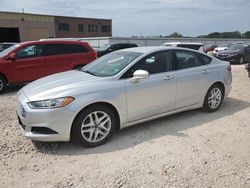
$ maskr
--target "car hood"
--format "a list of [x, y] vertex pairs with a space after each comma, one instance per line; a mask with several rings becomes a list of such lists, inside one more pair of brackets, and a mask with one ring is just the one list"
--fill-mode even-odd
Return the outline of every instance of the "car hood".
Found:
[[241, 51], [239, 50], [222, 50], [224, 51], [220, 51], [219, 54], [233, 54], [238, 53]]
[[97, 77], [80, 71], [74, 70], [73, 71], [69, 71], [52, 75], [39, 79], [29, 84], [22, 88], [23, 91], [27, 97], [29, 101], [33, 101], [40, 100], [69, 96], [80, 94], [82, 94], [85, 92], [90, 92], [89, 87], [95, 84], [92, 83], [100, 82], [108, 80], [110, 80], [110, 78]]

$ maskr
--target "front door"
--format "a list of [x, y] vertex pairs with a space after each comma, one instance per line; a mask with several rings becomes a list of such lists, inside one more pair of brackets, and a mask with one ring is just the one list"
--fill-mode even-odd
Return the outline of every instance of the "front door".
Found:
[[[175, 107], [175, 100], [176, 80], [174, 72], [172, 70], [172, 51], [163, 51], [161, 52], [154, 53], [144, 58], [138, 62], [133, 66], [125, 73], [124, 77], [129, 79], [125, 79], [125, 83], [127, 98], [127, 105], [128, 123], [157, 115], [173, 110]], [[146, 80], [141, 80], [136, 83], [132, 83], [130, 79], [136, 70], [144, 70], [148, 71], [150, 76]]]
[[45, 68], [42, 55], [42, 47], [39, 45], [30, 45], [21, 49], [16, 52], [16, 59], [12, 60], [11, 59], [10, 66], [11, 73], [13, 80], [13, 82], [23, 82], [35, 80], [44, 76], [45, 76]]

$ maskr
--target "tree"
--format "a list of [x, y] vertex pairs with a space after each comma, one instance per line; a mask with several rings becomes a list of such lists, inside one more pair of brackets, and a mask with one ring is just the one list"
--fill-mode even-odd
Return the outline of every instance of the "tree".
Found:
[[244, 33], [244, 37], [250, 39], [250, 31], [248, 31]]
[[170, 35], [169, 36], [169, 37], [174, 38], [182, 38], [183, 37], [182, 34], [178, 33], [179, 32], [175, 32]]

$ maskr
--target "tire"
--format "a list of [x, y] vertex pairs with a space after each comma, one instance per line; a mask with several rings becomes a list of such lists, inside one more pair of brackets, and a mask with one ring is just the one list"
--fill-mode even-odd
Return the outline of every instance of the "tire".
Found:
[[5, 78], [1, 75], [0, 76], [0, 94], [3, 93], [6, 87], [6, 85], [7, 83]]
[[204, 98], [203, 110], [207, 112], [213, 112], [217, 111], [220, 107], [222, 103], [224, 96], [224, 91], [221, 85], [217, 84], [213, 84], [215, 85], [211, 86], [206, 95], [205, 100]]
[[76, 118], [73, 124], [71, 135], [71, 139], [77, 143], [80, 144], [85, 147], [95, 147], [104, 144], [113, 134], [115, 130], [116, 124], [116, 118], [113, 111], [109, 107], [101, 105], [96, 105], [90, 107], [85, 110], [81, 111]]
[[240, 59], [239, 63], [242, 64], [243, 64], [245, 60], [244, 56], [241, 56]]

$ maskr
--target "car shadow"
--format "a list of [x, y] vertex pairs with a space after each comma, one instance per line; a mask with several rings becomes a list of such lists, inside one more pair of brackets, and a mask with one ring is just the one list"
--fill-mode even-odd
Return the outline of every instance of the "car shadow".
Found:
[[37, 142], [33, 142], [34, 146], [39, 152], [48, 154], [57, 155], [85, 155], [105, 153], [126, 149], [147, 141], [153, 141], [154, 139], [169, 135], [173, 136], [184, 137], [188, 136], [181, 132], [182, 131], [199, 126], [201, 126], [212, 121], [217, 122], [215, 121], [227, 116], [232, 115], [249, 107], [250, 107], [250, 103], [245, 101], [233, 98], [226, 98], [218, 112], [212, 113], [206, 113], [199, 109], [180, 113], [144, 123], [143, 123], [123, 129], [115, 133], [115, 134], [106, 144], [99, 146], [95, 148], [85, 148], [74, 143], [70, 142], [57, 142], [51, 143]]
[[1, 96], [14, 96], [12, 95], [16, 93], [25, 85], [11, 85], [13, 86], [9, 86], [5, 89], [4, 93], [1, 94]]

